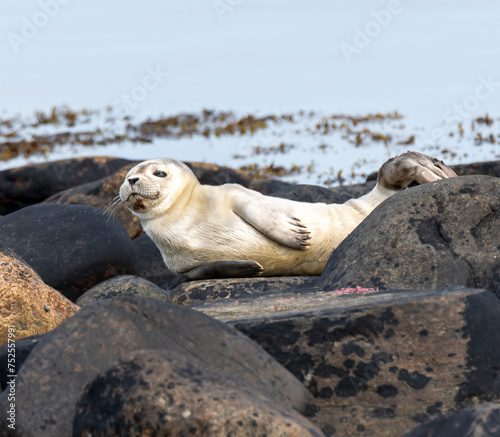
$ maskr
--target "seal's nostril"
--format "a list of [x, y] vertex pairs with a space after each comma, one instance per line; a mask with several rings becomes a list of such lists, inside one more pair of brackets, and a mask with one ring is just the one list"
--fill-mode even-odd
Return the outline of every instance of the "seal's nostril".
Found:
[[128, 181], [132, 187], [139, 179], [140, 178], [129, 178]]

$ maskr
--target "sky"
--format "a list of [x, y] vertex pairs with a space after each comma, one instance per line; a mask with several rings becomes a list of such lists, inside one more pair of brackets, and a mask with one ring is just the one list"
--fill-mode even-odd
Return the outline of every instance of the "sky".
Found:
[[123, 106], [136, 119], [199, 111], [204, 108], [257, 113], [311, 110], [354, 115], [398, 110], [411, 125], [421, 125], [430, 130], [453, 119], [470, 119], [486, 113], [497, 115], [500, 104], [500, 59], [498, 55], [500, 2], [492, 0], [439, 0], [360, 0], [356, 1], [238, 0], [133, 1], [125, 0], [41, 0], [0, 3], [0, 117], [33, 114], [35, 110], [48, 110], [52, 107], [66, 105], [75, 110]]

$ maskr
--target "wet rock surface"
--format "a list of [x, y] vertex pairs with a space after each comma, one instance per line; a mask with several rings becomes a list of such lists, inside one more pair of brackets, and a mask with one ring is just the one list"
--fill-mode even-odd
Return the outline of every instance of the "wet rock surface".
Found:
[[359, 436], [399, 436], [435, 415], [467, 406], [470, 402], [487, 402], [500, 399], [500, 382], [496, 376], [500, 361], [500, 350], [494, 346], [500, 343], [500, 301], [489, 291], [458, 287], [424, 291], [399, 291], [364, 293], [322, 292], [282, 293], [201, 304], [193, 307], [215, 318], [228, 322], [259, 344], [304, 383], [314, 398], [307, 415], [326, 435]]
[[[43, 338], [31, 352], [21, 368], [16, 383], [17, 417], [19, 435], [35, 435], [40, 436], [71, 435], [77, 406], [88, 385], [100, 374], [115, 367], [119, 360], [126, 359], [131, 353], [146, 350], [183, 355], [188, 360], [199, 361], [207, 368], [214, 368], [231, 374], [235, 379], [243, 381], [243, 387], [250, 386], [276, 404], [283, 405], [284, 410], [291, 408], [304, 411], [309, 397], [302, 384], [258, 346], [236, 330], [190, 309], [149, 299], [127, 297], [119, 300], [103, 300], [84, 307], [73, 317]], [[0, 396], [0, 408], [6, 408], [7, 399], [5, 392]], [[4, 429], [5, 422], [0, 422], [0, 429]]]
[[98, 208], [76, 205], [39, 204], [22, 209], [0, 219], [0, 241], [12, 249], [31, 267], [37, 272], [45, 283], [59, 291], [73, 302], [84, 292], [100, 282], [118, 275], [135, 273], [135, 252], [131, 241], [126, 231], [119, 223], [109, 221]]
[[320, 288], [331, 290], [351, 286], [376, 287], [382, 289], [413, 288], [428, 289], [451, 285], [461, 285], [488, 289], [494, 292], [500, 281], [500, 179], [486, 176], [470, 176], [450, 179], [409, 189], [394, 195], [374, 210], [337, 248], [329, 259], [318, 284]]
[[170, 300], [173, 303], [183, 305], [192, 305], [207, 301], [270, 293], [278, 291], [294, 289], [296, 290], [313, 286], [319, 277], [297, 276], [294, 277], [247, 278], [214, 279], [186, 282], [177, 286], [171, 291]]

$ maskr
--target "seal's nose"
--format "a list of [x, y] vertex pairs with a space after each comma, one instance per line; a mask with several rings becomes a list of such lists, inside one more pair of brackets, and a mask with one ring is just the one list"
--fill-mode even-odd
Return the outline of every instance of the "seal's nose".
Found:
[[140, 179], [138, 178], [129, 178], [128, 181], [132, 187], [133, 185], [134, 187], [135, 183]]

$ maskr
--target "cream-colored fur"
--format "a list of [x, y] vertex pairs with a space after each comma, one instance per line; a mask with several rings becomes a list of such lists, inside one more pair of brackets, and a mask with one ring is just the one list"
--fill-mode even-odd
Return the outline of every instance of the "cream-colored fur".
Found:
[[[159, 248], [167, 266], [175, 272], [184, 273], [198, 266], [218, 261], [251, 260], [258, 262], [263, 268], [263, 276], [290, 275], [320, 275], [332, 251], [384, 200], [398, 192], [400, 188], [379, 182], [373, 190], [361, 198], [350, 200], [343, 204], [305, 203], [267, 196], [235, 184], [216, 186], [201, 185], [189, 168], [182, 163], [167, 158], [143, 162], [129, 171], [120, 190], [120, 198], [141, 221], [145, 231]], [[441, 174], [426, 163], [423, 167], [425, 173], [420, 183], [433, 181], [449, 176]], [[303, 229], [311, 239], [301, 239], [297, 231]], [[307, 246], [298, 245], [302, 241], [311, 245]], [[300, 219], [299, 223], [289, 216]], [[256, 227], [248, 223], [257, 223]], [[257, 229], [261, 223], [261, 230]], [[287, 245], [281, 243], [282, 239]]]

